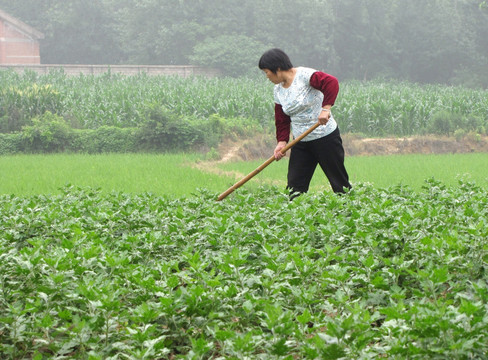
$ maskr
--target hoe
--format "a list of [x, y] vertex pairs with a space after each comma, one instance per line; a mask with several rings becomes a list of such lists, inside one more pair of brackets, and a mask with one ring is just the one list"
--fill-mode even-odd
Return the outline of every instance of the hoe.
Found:
[[[219, 196], [217, 200], [220, 201], [222, 200], [235, 190], [240, 187], [260, 172], [275, 160], [274, 154], [266, 161], [261, 165], [221, 194]], [[286, 145], [281, 151], [284, 154], [297, 143], [310, 133], [317, 128], [320, 124], [318, 122], [315, 124], [302, 134]]]

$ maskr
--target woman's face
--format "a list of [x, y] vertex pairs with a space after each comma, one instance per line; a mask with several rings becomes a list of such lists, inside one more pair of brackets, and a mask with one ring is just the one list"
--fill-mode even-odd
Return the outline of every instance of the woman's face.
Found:
[[271, 71], [272, 70], [267, 69], [263, 69], [263, 71], [268, 79], [275, 84], [278, 84], [282, 82], [282, 81], [279, 75], [280, 71], [279, 69], [276, 74]]

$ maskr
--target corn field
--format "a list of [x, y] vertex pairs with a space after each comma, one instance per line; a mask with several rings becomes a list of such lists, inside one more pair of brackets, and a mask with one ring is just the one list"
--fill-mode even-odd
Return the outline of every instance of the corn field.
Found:
[[[134, 127], [144, 121], [147, 109], [156, 104], [160, 104], [176, 114], [204, 122], [214, 115], [260, 125], [264, 129], [271, 129], [274, 123], [273, 106], [273, 85], [265, 77], [245, 78], [212, 78], [196, 77], [186, 78], [167, 76], [148, 76], [144, 74], [129, 76], [108, 73], [97, 76], [68, 76], [61, 72], [39, 75], [33, 72], [18, 74], [12, 71], [1, 71], [0, 76], [0, 133], [21, 131], [22, 127], [31, 123], [32, 119], [48, 111], [63, 117], [72, 128], [96, 129], [102, 126]], [[369, 136], [403, 136], [432, 133], [449, 135], [457, 131], [474, 132], [486, 135], [488, 116], [488, 91], [439, 85], [422, 85], [403, 82], [374, 81], [370, 82], [341, 82], [341, 89], [334, 108], [334, 115], [344, 133], [357, 133]]]
[[474, 132], [486, 134], [488, 119], [488, 91], [438, 85], [421, 85], [409, 83], [389, 82], [371, 82], [365, 83], [356, 82], [344, 84], [335, 107], [337, 116], [344, 132], [356, 132], [376, 136], [394, 135], [401, 136], [420, 134], [442, 134], [449, 135], [457, 130]]

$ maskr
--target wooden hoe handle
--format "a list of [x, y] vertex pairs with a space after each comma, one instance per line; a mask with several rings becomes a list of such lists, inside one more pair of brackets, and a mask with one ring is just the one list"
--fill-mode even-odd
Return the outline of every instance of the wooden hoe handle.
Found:
[[[217, 200], [220, 201], [222, 200], [235, 190], [240, 187], [260, 172], [275, 160], [274, 154], [261, 165], [250, 173], [221, 194], [219, 196]], [[318, 122], [302, 134], [286, 145], [281, 151], [284, 154], [292, 147], [310, 133], [317, 128], [321, 124]]]

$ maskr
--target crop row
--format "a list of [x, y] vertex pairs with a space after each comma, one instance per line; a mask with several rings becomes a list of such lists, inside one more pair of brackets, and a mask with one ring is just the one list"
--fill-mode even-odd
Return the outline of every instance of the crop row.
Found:
[[415, 359], [460, 359], [483, 358], [488, 352], [488, 192], [472, 183], [462, 181], [454, 189], [430, 179], [420, 193], [404, 187], [377, 189], [359, 183], [349, 194], [338, 196], [327, 192], [299, 197], [292, 202], [273, 186], [251, 193], [243, 189], [221, 202], [215, 202], [216, 195], [203, 190], [190, 198], [173, 200], [148, 194], [102, 194], [95, 190], [66, 187], [60, 196], [0, 196], [0, 356], [6, 358], [154, 359], [158, 358], [189, 359], [340, 359], [402, 358]]
[[[251, 119], [266, 128], [273, 126], [272, 84], [264, 77], [246, 78], [210, 78], [197, 77], [187, 78], [139, 75], [129, 76], [108, 73], [103, 75], [70, 77], [61, 72], [53, 72], [47, 75], [38, 75], [32, 72], [18, 74], [11, 71], [1, 71], [0, 76], [0, 132], [20, 131], [24, 125], [29, 125], [33, 117], [40, 116], [46, 111], [62, 116], [72, 127], [94, 129], [102, 126], [135, 127], [143, 121], [148, 109], [158, 103], [180, 116], [191, 117], [205, 122], [212, 114], [227, 118], [238, 118], [245, 122]], [[341, 92], [333, 112], [344, 132], [364, 133], [371, 136], [437, 133], [450, 134], [457, 130], [486, 133], [488, 91], [438, 85], [421, 85], [401, 82], [374, 81], [370, 82], [346, 82], [341, 84]]]

